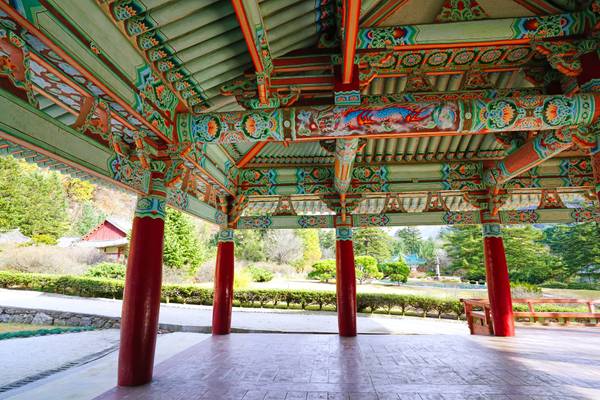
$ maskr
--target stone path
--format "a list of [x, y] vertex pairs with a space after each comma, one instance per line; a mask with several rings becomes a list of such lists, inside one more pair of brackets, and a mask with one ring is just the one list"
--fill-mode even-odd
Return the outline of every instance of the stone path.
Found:
[[600, 334], [589, 330], [565, 329], [527, 329], [520, 329], [516, 338], [498, 338], [477, 336], [435, 335], [389, 336], [370, 335], [353, 338], [341, 338], [331, 335], [233, 334], [229, 336], [211, 337], [157, 366], [153, 384], [135, 388], [115, 388], [95, 400], [141, 399], [270, 400], [565, 400], [600, 400]]
[[107, 351], [116, 350], [119, 343], [119, 330], [107, 330], [93, 331], [24, 338], [0, 340], [0, 358], [1, 362], [0, 379], [0, 393], [8, 388], [10, 384], [30, 378], [35, 378], [42, 374], [59, 369], [75, 362], [81, 361], [95, 354], [99, 356]]
[[[287, 310], [247, 309], [234, 307], [233, 311], [232, 328], [252, 332], [337, 333], [337, 314], [329, 312], [307, 312]], [[39, 292], [0, 289], [0, 306], [30, 308], [100, 315], [119, 318], [121, 311], [121, 301], [117, 300], [84, 298], [43, 293]], [[408, 317], [396, 317], [376, 314], [371, 316], [362, 313], [357, 322], [359, 333], [412, 334], [453, 334], [468, 335], [468, 329], [465, 321], [441, 320], [430, 318]], [[186, 326], [191, 330], [201, 332], [209, 332], [212, 318], [212, 308], [207, 306], [168, 304], [161, 304], [160, 323]]]
[[[32, 372], [55, 367], [72, 359], [80, 358], [105, 346], [118, 342], [118, 330], [107, 330], [96, 332], [96, 337], [82, 333], [40, 337], [28, 339], [15, 339], [0, 341], [0, 358], [1, 362], [0, 377], [3, 381], [26, 376]], [[116, 349], [99, 359], [49, 376], [24, 386], [0, 394], [0, 399], [23, 400], [89, 400], [114, 387], [116, 382], [118, 353]], [[160, 363], [185, 349], [206, 339], [210, 335], [190, 333], [173, 333], [158, 336], [155, 365]], [[6, 354], [7, 348], [16, 350], [18, 354]]]

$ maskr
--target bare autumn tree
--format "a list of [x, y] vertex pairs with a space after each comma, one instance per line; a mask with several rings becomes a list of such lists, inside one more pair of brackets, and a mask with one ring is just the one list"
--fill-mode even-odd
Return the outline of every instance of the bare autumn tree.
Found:
[[293, 230], [269, 230], [265, 238], [265, 250], [267, 258], [272, 261], [282, 264], [289, 264], [298, 259], [303, 255], [303, 244], [301, 239], [297, 236]]

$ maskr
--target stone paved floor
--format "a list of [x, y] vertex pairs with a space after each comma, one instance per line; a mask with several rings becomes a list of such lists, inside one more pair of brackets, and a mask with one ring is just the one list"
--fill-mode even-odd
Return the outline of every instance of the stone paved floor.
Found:
[[377, 335], [361, 336], [355, 338], [340, 338], [334, 335], [264, 334], [236, 334], [208, 339], [180, 353], [158, 366], [153, 384], [135, 388], [115, 388], [100, 396], [96, 400], [134, 399], [279, 400], [376, 400], [549, 400], [600, 399], [600, 331], [588, 329], [552, 328], [520, 328], [516, 338], [499, 338], [447, 335], [392, 336]]

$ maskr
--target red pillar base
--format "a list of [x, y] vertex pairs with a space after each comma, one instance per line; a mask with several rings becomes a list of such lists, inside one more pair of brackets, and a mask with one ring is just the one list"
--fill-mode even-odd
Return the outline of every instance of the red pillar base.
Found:
[[231, 323], [233, 294], [234, 272], [234, 253], [233, 230], [229, 229], [224, 229], [219, 234], [219, 240], [217, 253], [214, 288], [212, 328], [212, 335], [222, 335], [229, 334], [231, 330]]
[[500, 225], [496, 224], [483, 224], [484, 235], [484, 253], [487, 279], [488, 293], [492, 315], [494, 334], [496, 336], [515, 336], [511, 291], [510, 290], [510, 283], [503, 240], [500, 234]]
[[121, 331], [118, 372], [118, 385], [123, 386], [134, 386], [149, 383], [152, 379], [155, 348], [157, 334], [161, 291], [163, 239], [164, 235], [164, 222], [162, 218], [143, 217], [135, 216], [133, 224], [125, 284], [124, 297], [122, 310]]
[[356, 288], [355, 267], [353, 245], [351, 234], [351, 228], [337, 228], [336, 232], [337, 236], [336, 247], [336, 283], [337, 305], [339, 336], [357, 336], [356, 317], [357, 308], [356, 301]]

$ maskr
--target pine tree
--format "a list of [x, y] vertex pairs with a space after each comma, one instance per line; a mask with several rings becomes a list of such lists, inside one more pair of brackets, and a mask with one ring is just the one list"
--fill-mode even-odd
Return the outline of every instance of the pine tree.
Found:
[[65, 192], [59, 175], [53, 172], [49, 172], [10, 157], [0, 157], [0, 230], [7, 230], [19, 228], [23, 234], [31, 237], [43, 235], [55, 240], [65, 233], [68, 228], [67, 204]]
[[165, 228], [163, 258], [165, 265], [173, 268], [180, 269], [187, 268], [192, 275], [196, 271], [202, 261], [202, 255], [199, 241], [196, 235], [195, 228], [189, 217], [181, 212], [171, 208], [167, 208], [167, 213], [165, 223]]
[[391, 260], [391, 245], [392, 239], [382, 228], [361, 228], [355, 230], [353, 234], [354, 250], [356, 256], [371, 256], [375, 258], [379, 264]]

